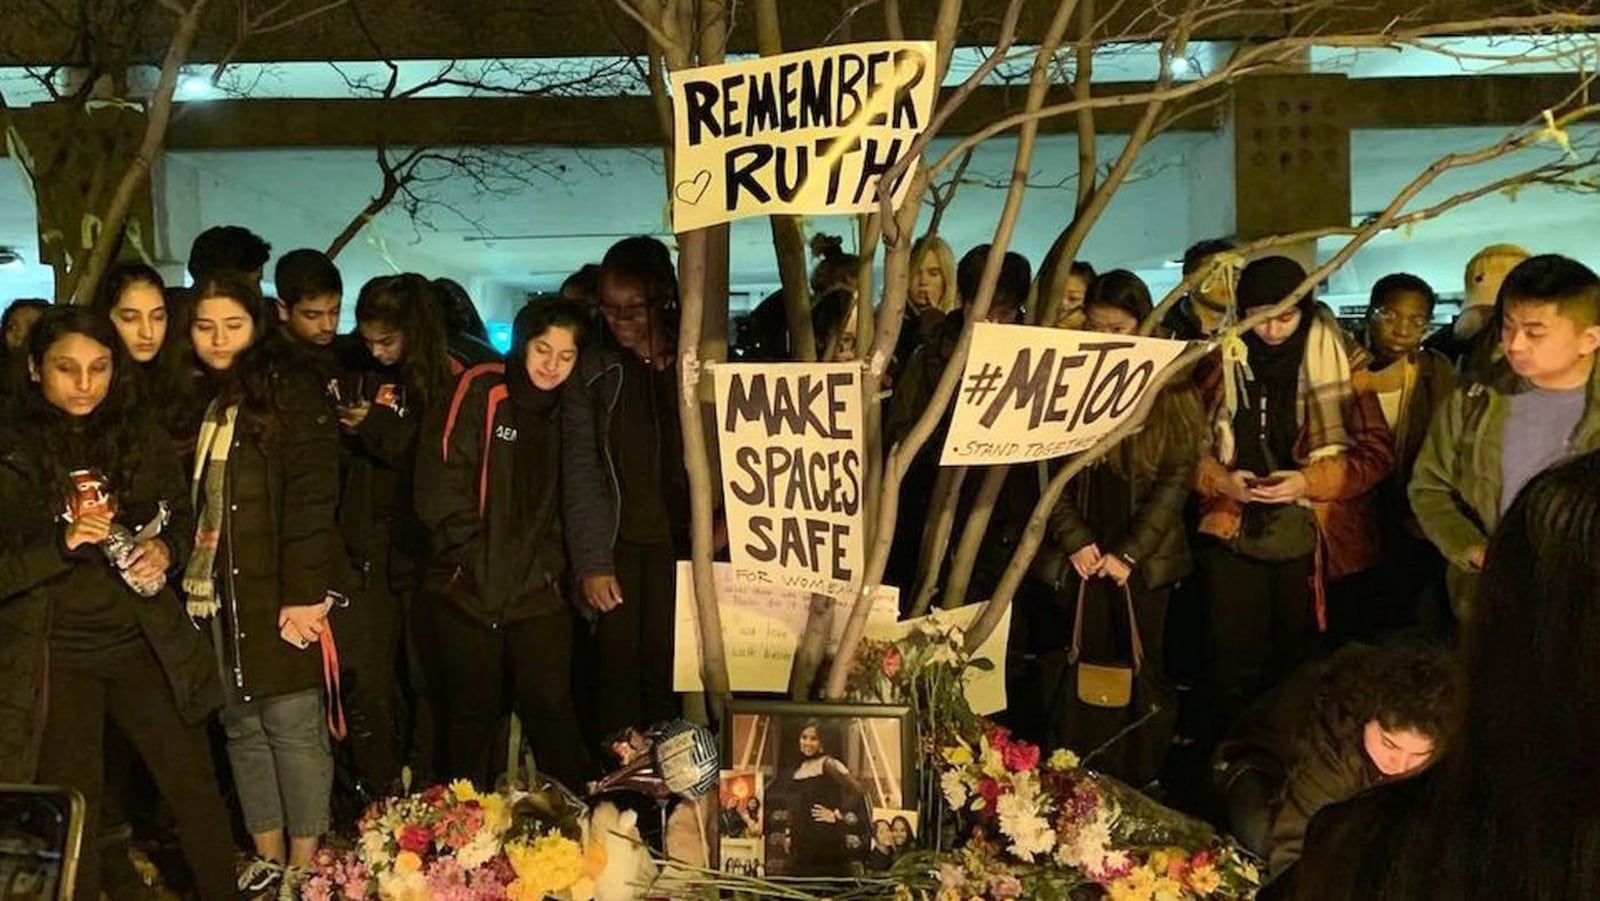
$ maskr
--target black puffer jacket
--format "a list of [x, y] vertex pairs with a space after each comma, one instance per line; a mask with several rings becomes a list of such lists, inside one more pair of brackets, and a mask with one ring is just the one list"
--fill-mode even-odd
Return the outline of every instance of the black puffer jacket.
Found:
[[279, 373], [275, 390], [282, 410], [272, 431], [260, 434], [241, 421], [227, 462], [226, 507], [218, 556], [217, 580], [221, 604], [222, 644], [219, 648], [230, 700], [245, 702], [310, 689], [323, 684], [319, 648], [298, 649], [281, 639], [278, 618], [281, 607], [320, 604], [330, 592], [349, 593], [350, 572], [335, 521], [339, 487], [339, 450], [334, 411], [314, 376], [302, 371]]
[[[1183, 518], [1199, 456], [1198, 442], [1169, 442], [1155, 471], [1148, 475], [1136, 473], [1130, 478], [1120, 477], [1105, 460], [1076, 477], [1050, 514], [1046, 544], [1040, 549], [1032, 571], [1048, 582], [1056, 583], [1067, 568], [1069, 555], [1093, 542], [1104, 552], [1133, 559], [1135, 576], [1148, 588], [1159, 588], [1173, 584], [1190, 573], [1193, 563]], [[1195, 419], [1199, 420], [1199, 399], [1192, 389], [1181, 388], [1162, 397], [1152, 416], [1170, 415], [1171, 407], [1178, 404], [1192, 405]], [[1089, 497], [1118, 499], [1121, 508], [1114, 511], [1090, 510]], [[1126, 523], [1126, 527], [1107, 531], [1106, 522]]]
[[[201, 722], [221, 701], [216, 668], [207, 642], [183, 613], [182, 603], [170, 587], [152, 598], [141, 598], [122, 583], [98, 548], [81, 548], [69, 554], [62, 543], [63, 529], [55, 508], [42, 498], [40, 488], [50, 477], [32, 460], [29, 434], [10, 422], [0, 441], [0, 570], [0, 782], [31, 782], [37, 763], [38, 742], [44, 726], [52, 611], [61, 601], [61, 593], [79, 567], [106, 571], [93, 583], [121, 593], [123, 601], [135, 606], [140, 633], [156, 654], [173, 692], [180, 715], [188, 722]], [[173, 444], [164, 431], [150, 424], [128, 424], [121, 427], [138, 429], [139, 464], [128, 489], [117, 493], [118, 521], [136, 529], [155, 516], [159, 502], [166, 501], [172, 517], [161, 535], [173, 554], [169, 582], [178, 580], [191, 547], [194, 524], [187, 488]]]
[[417, 451], [416, 506], [423, 525], [431, 531], [432, 573], [448, 575], [447, 596], [473, 618], [491, 627], [561, 610], [564, 603], [560, 587], [565, 567], [559, 498], [571, 487], [560, 485], [562, 437], [558, 415], [559, 393], [540, 391], [529, 382], [525, 368], [484, 364], [463, 373], [452, 397], [427, 417]]

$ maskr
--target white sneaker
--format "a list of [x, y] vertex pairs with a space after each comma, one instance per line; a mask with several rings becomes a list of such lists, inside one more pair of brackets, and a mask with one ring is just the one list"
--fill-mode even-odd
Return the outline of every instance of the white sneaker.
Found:
[[267, 893], [281, 882], [284, 874], [284, 868], [275, 862], [254, 856], [238, 876], [237, 887], [243, 897], [253, 897]]
[[297, 901], [301, 885], [306, 881], [310, 874], [310, 870], [304, 867], [288, 866], [283, 869], [278, 888], [277, 897], [278, 901]]

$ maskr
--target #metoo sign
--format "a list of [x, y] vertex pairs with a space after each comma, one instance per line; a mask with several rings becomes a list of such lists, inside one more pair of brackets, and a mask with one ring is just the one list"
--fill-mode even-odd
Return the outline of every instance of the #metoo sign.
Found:
[[1044, 460], [1084, 450], [1115, 427], [1135, 409], [1158, 371], [1171, 363], [1185, 348], [1185, 342], [1028, 326], [978, 323], [955, 399], [955, 411], [941, 459], [941, 465], [1011, 464]]
[[[678, 233], [757, 215], [784, 214], [844, 214], [876, 210], [879, 180], [900, 161], [929, 121], [936, 91], [934, 42], [887, 41], [836, 46], [736, 63], [674, 71], [669, 75], [674, 119], [673, 226]], [[903, 177], [892, 186], [891, 195], [897, 207], [910, 185]]]
[[853, 597], [852, 587], [866, 565], [862, 507], [865, 470], [863, 461], [861, 370], [859, 363], [799, 364], [718, 364], [714, 369], [717, 398], [718, 434], [731, 561], [737, 583], [774, 586], [837, 597]]

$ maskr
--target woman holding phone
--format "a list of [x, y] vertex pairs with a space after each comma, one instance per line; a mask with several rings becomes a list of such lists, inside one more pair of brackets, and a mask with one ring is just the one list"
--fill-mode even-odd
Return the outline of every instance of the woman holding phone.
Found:
[[[1324, 583], [1368, 569], [1380, 558], [1378, 531], [1372, 505], [1376, 487], [1395, 464], [1392, 437], [1371, 382], [1366, 351], [1349, 341], [1331, 314], [1313, 302], [1309, 290], [1297, 304], [1224, 344], [1223, 363], [1201, 384], [1212, 411], [1212, 443], [1200, 462], [1196, 480], [1201, 503], [1199, 569], [1209, 608], [1207, 696], [1212, 707], [1212, 727], [1221, 730], [1254, 698], [1286, 676], [1314, 652], [1316, 631], [1325, 625]], [[1269, 257], [1251, 262], [1242, 272], [1235, 295], [1240, 320], [1278, 305], [1306, 281], [1305, 268], [1285, 257]]]

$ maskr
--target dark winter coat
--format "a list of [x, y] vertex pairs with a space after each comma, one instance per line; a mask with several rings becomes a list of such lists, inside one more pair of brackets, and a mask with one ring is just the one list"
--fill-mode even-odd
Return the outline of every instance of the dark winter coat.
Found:
[[[426, 413], [406, 392], [403, 374], [374, 366], [347, 372], [341, 379], [341, 392], [349, 403], [359, 399], [369, 404], [367, 415], [353, 431], [341, 430], [341, 492], [338, 517], [340, 530], [360, 587], [386, 592], [415, 586], [428, 551], [428, 535], [415, 513], [413, 479], [420, 428]], [[387, 558], [390, 585], [372, 586], [367, 585], [375, 561]]]
[[1340, 668], [1361, 668], [1373, 650], [1353, 645], [1325, 662], [1303, 670], [1248, 709], [1215, 752], [1215, 769], [1219, 772], [1248, 757], [1272, 762], [1284, 775], [1282, 789], [1272, 808], [1269, 863], [1272, 874], [1280, 873], [1300, 857], [1309, 820], [1324, 807], [1345, 801], [1384, 781], [1362, 748], [1365, 721], [1356, 715], [1330, 687]]
[[[143, 598], [126, 587], [97, 546], [66, 551], [58, 511], [42, 500], [39, 487], [49, 479], [26, 451], [27, 436], [11, 424], [0, 441], [0, 623], [0, 782], [31, 782], [45, 719], [53, 611], [61, 601], [60, 593], [76, 567], [104, 569], [106, 589], [123, 593], [125, 602], [135, 606], [140, 633], [153, 650], [167, 678], [181, 716], [189, 723], [202, 722], [221, 702], [216, 668], [208, 644], [184, 614], [182, 603], [170, 587], [151, 598]], [[172, 552], [168, 583], [179, 580], [192, 543], [194, 521], [187, 488], [171, 438], [152, 424], [129, 424], [122, 427], [141, 429], [138, 470], [129, 489], [118, 492], [118, 521], [136, 529], [154, 517], [159, 501], [166, 501], [172, 517], [160, 536]]]
[[244, 702], [311, 689], [322, 685], [321, 655], [316, 645], [299, 650], [281, 638], [278, 620], [281, 607], [320, 604], [331, 592], [350, 593], [350, 571], [336, 523], [339, 482], [339, 449], [335, 413], [322, 385], [307, 371], [278, 374], [276, 392], [281, 411], [269, 432], [257, 432], [246, 418], [237, 427], [227, 463], [225, 510], [217, 567], [222, 630], [220, 654], [230, 701]]
[[[1079, 476], [1052, 510], [1048, 524], [1048, 542], [1035, 562], [1034, 572], [1053, 582], [1070, 566], [1069, 556], [1093, 542], [1105, 553], [1132, 559], [1135, 574], [1148, 589], [1169, 586], [1189, 574], [1194, 564], [1182, 522], [1198, 458], [1198, 448], [1168, 447], [1158, 469], [1149, 476], [1137, 473], [1130, 478], [1119, 477], [1105, 461]], [[1126, 490], [1126, 507], [1111, 519], [1130, 523], [1123, 534], [1105, 534], [1093, 524], [1099, 520], [1095, 510], [1085, 510], [1085, 498], [1106, 496], [1091, 483], [1108, 481]]]
[[[622, 515], [622, 488], [619, 480], [613, 436], [614, 420], [622, 394], [625, 369], [621, 355], [627, 352], [606, 341], [582, 349], [575, 371], [564, 389], [561, 406], [562, 446], [563, 517], [572, 571], [576, 578], [615, 572], [611, 553], [619, 534]], [[681, 464], [663, 466], [665, 504], [674, 528], [674, 542], [683, 545], [688, 521], [688, 487], [686, 470]], [[681, 440], [677, 433], [678, 411], [675, 404], [662, 412], [661, 446], [675, 454]], [[619, 423], [626, 433], [637, 429], [642, 440], [650, 425], [642, 422]], [[661, 374], [663, 378], [676, 379], [676, 367]]]
[[415, 506], [424, 526], [431, 532], [432, 570], [448, 574], [447, 596], [481, 624], [493, 627], [561, 610], [564, 603], [560, 586], [565, 567], [560, 498], [572, 490], [560, 484], [563, 441], [558, 414], [560, 399], [537, 391], [520, 366], [507, 373], [501, 364], [484, 364], [464, 372], [447, 404], [429, 414], [417, 452]]

